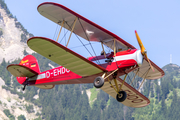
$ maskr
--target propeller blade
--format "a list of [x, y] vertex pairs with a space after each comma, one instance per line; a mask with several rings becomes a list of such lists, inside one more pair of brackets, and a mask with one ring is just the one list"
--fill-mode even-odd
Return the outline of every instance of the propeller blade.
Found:
[[145, 48], [136, 30], [135, 29], [135, 34], [139, 45], [141, 49], [141, 53], [144, 55], [146, 52]]
[[148, 62], [149, 63], [152, 70], [154, 71], [154, 69], [152, 65], [151, 64], [150, 60], [148, 59], [146, 50], [138, 34], [136, 30], [135, 29], [135, 33], [139, 46], [140, 46], [142, 55], [143, 55], [147, 58]]

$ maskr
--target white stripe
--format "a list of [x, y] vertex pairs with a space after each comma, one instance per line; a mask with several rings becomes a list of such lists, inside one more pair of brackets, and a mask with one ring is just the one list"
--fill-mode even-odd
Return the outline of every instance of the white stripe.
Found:
[[40, 74], [28, 79], [28, 81], [38, 80], [41, 79], [46, 78], [45, 75], [45, 73], [41, 74]]
[[[137, 54], [142, 51], [138, 50], [132, 54], [117, 56], [113, 58], [115, 59], [111, 62], [115, 62], [125, 60], [129, 60], [134, 59], [137, 63], [141, 63], [142, 59], [141, 60], [142, 56], [141, 54]], [[94, 63], [99, 64], [99, 63], [102, 64], [108, 63], [104, 61], [109, 59], [102, 59], [100, 60], [93, 61]], [[139, 60], [140, 58], [140, 62]]]

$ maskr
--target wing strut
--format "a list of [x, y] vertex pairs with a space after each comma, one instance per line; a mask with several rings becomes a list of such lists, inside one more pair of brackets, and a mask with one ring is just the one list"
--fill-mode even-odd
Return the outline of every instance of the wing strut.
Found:
[[[102, 78], [105, 79], [103, 80], [108, 79], [109, 83], [110, 84], [112, 88], [115, 88], [114, 89], [117, 93], [119, 96], [119, 92], [120, 92], [125, 81], [128, 74], [125, 75], [122, 85], [121, 85], [119, 89], [116, 78], [117, 75], [116, 72], [118, 69], [117, 69], [115, 70], [108, 75], [105, 73], [102, 75]], [[112, 85], [111, 81], [109, 80], [109, 76], [112, 75], [113, 75], [113, 77], [116, 88]], [[107, 75], [107, 76], [106, 77], [106, 75]]]
[[143, 80], [138, 89], [138, 92], [144, 82], [146, 77], [148, 74], [151, 68], [152, 67], [150, 67], [147, 72], [144, 78], [143, 79]]
[[[115, 90], [118, 95], [119, 95], [119, 91], [120, 92], [123, 85], [125, 81], [128, 74], [126, 74], [123, 81], [122, 85], [120, 87], [120, 89], [119, 89], [116, 78], [116, 74], [114, 77], [113, 75], [114, 81], [116, 88], [114, 87], [109, 79], [110, 78], [107, 78], [109, 82], [109, 83], [114, 90]], [[106, 76], [107, 77], [110, 75]]]
[[112, 72], [107, 76], [104, 78], [104, 80], [114, 73], [118, 70], [118, 68]]
[[[108, 79], [109, 83], [110, 84], [112, 88], [115, 88], [114, 89], [117, 93], [118, 95], [119, 93], [119, 91], [117, 82], [115, 78], [114, 79], [115, 85], [116, 83], [116, 89], [112, 84], [110, 80], [109, 81], [109, 76], [113, 75], [118, 69], [118, 68], [112, 72], [108, 75], [105, 73], [102, 75], [102, 78], [105, 79], [103, 80]], [[106, 75], [107, 75], [107, 76], [106, 77]]]
[[115, 87], [114, 87], [109, 79], [108, 77], [108, 79], [109, 83], [114, 90], [115, 90], [117, 94], [119, 94]]
[[101, 42], [102, 47], [105, 58], [106, 58], [106, 54], [104, 50], [103, 43]]
[[119, 88], [117, 82], [117, 81], [114, 77], [114, 82], [116, 86], [118, 92], [119, 92]]
[[116, 56], [116, 43], [115, 45], [116, 42], [114, 37], [114, 56]]
[[73, 25], [69, 38], [67, 43], [66, 48], [68, 46], [69, 42], [70, 39], [75, 26], [77, 20], [77, 16], [76, 18]]
[[133, 82], [135, 78], [136, 77], [138, 72], [139, 72], [139, 67], [135, 75], [130, 84], [130, 86]]
[[57, 43], [59, 38], [63, 25], [64, 25], [64, 19], [62, 23], [61, 22], [61, 27], [56, 41]]
[[120, 92], [125, 81], [128, 74], [126, 74], [124, 78], [123, 82], [120, 88]]

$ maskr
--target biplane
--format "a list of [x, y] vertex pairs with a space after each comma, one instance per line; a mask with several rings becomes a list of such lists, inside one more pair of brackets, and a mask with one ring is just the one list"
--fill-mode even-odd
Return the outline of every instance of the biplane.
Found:
[[[38, 62], [34, 56], [28, 55], [21, 60], [19, 64], [12, 64], [7, 66], [7, 70], [13, 75], [17, 77], [17, 81], [21, 84], [24, 85], [23, 90], [24, 90], [26, 86], [35, 86], [42, 89], [52, 89], [55, 85], [66, 84], [78, 84], [93, 83], [95, 88], [100, 88], [118, 101], [127, 106], [137, 108], [146, 106], [150, 103], [149, 99], [140, 93], [139, 90], [142, 86], [143, 82], [147, 79], [152, 80], [160, 78], [164, 76], [164, 71], [149, 59], [148, 59], [146, 50], [141, 41], [136, 31], [135, 32], [136, 37], [138, 42], [141, 49], [139, 50], [121, 38], [111, 32], [89, 20], [66, 7], [60, 4], [50, 2], [46, 2], [39, 5], [37, 9], [40, 14], [45, 17], [52, 21], [61, 26], [60, 33], [62, 28], [67, 29], [70, 33], [69, 38], [66, 45], [59, 44], [57, 37], [57, 41], [48, 38], [42, 37], [33, 37], [27, 40], [27, 44], [31, 49], [61, 66], [42, 72], [40, 71], [39, 67]], [[67, 47], [72, 34], [73, 33], [90, 42], [99, 42], [102, 46], [103, 51], [101, 55], [97, 56], [93, 56], [86, 58], [82, 56]], [[142, 77], [142, 81], [138, 88], [131, 87], [136, 76]], [[126, 83], [126, 78], [129, 73], [134, 73], [134, 76], [130, 83]], [[109, 54], [104, 51], [104, 46], [106, 46], [112, 50]], [[123, 78], [119, 76], [124, 76]]]

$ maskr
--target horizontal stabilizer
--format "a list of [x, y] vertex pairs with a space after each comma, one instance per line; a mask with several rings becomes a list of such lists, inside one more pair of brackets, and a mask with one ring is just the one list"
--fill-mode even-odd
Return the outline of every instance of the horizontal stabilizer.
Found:
[[25, 66], [17, 64], [12, 64], [8, 66], [7, 69], [10, 73], [16, 77], [32, 77], [36, 75], [38, 75], [38, 73], [31, 69]]

